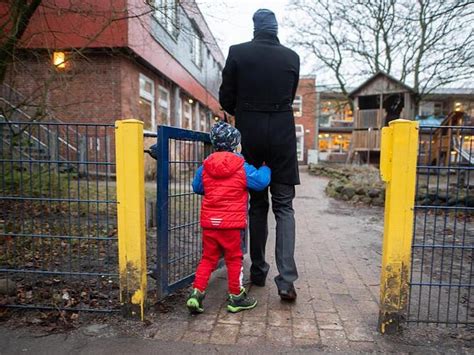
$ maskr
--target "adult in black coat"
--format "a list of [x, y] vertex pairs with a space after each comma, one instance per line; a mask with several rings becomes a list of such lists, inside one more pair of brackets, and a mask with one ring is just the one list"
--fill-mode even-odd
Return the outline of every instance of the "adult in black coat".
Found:
[[[299, 80], [299, 56], [293, 51], [281, 45], [277, 36], [278, 26], [274, 13], [269, 10], [261, 9], [254, 14], [254, 39], [250, 42], [231, 46], [222, 77], [222, 83], [219, 93], [220, 104], [224, 110], [235, 116], [236, 127], [240, 130], [242, 137], [242, 153], [248, 162], [257, 167], [266, 164], [272, 169], [272, 181], [270, 187], [272, 199], [272, 207], [276, 220], [276, 262], [279, 274], [275, 279], [281, 299], [292, 301], [297, 298], [293, 283], [298, 276], [294, 258], [295, 236], [295, 222], [292, 204], [295, 194], [295, 185], [299, 184], [298, 162], [297, 160], [295, 126], [292, 106]], [[250, 252], [252, 263], [250, 274], [251, 280], [255, 285], [264, 286], [269, 267], [265, 260], [265, 247], [268, 233], [267, 220], [269, 206], [268, 189], [261, 192], [250, 192], [249, 228], [250, 232]]]

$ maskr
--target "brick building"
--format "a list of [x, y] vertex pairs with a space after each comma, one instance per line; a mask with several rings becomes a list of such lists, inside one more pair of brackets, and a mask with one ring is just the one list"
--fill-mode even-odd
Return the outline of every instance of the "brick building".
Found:
[[[218, 91], [224, 58], [195, 1], [161, 0], [150, 1], [130, 0], [107, 1], [103, 0], [86, 0], [79, 2], [56, 0], [44, 0], [33, 17], [24, 35], [14, 62], [10, 66], [2, 91], [2, 97], [17, 107], [22, 100], [23, 111], [34, 117], [41, 111], [44, 119], [55, 119], [66, 122], [88, 122], [111, 123], [120, 118], [137, 118], [144, 121], [146, 130], [156, 130], [156, 125], [163, 124], [199, 130], [208, 130], [215, 116], [219, 114]], [[0, 15], [9, 9], [5, 4], [0, 10]]]
[[316, 117], [316, 80], [314, 76], [302, 76], [300, 79], [299, 84], [293, 105], [293, 109], [295, 118], [295, 124], [297, 140], [297, 145], [298, 161], [302, 164], [308, 163], [308, 155], [312, 153], [316, 148], [316, 138], [317, 134]]

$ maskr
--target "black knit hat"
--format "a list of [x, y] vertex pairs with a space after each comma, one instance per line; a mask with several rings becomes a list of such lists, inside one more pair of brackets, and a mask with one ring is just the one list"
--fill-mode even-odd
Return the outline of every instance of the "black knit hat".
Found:
[[254, 28], [254, 34], [261, 32], [265, 32], [270, 33], [276, 36], [278, 33], [278, 24], [275, 15], [271, 10], [265, 9], [260, 9], [255, 12], [253, 16]]
[[231, 152], [235, 150], [241, 141], [241, 134], [236, 128], [225, 122], [220, 121], [215, 124], [211, 130], [210, 135], [211, 142], [215, 150], [220, 151], [227, 151]]

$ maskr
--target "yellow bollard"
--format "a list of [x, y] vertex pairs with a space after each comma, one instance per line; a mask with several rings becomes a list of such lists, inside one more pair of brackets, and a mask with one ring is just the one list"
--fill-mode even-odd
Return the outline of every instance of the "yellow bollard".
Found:
[[145, 210], [144, 185], [144, 163], [143, 122], [131, 119], [129, 120], [116, 121], [115, 127], [116, 151], [117, 208], [118, 228], [119, 258], [120, 288], [120, 300], [123, 314], [127, 317], [144, 319], [144, 308], [146, 297], [147, 280], [146, 267]]
[[416, 170], [418, 147], [418, 122], [399, 119], [391, 122], [389, 126], [382, 129], [381, 155], [380, 168], [382, 180], [386, 183], [383, 248], [380, 294], [379, 330], [382, 334], [395, 332], [399, 330], [408, 302], [412, 239], [413, 234]]

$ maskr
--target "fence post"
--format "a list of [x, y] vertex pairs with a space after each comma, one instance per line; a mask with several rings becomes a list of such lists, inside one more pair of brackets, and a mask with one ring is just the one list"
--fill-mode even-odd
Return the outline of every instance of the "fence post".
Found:
[[395, 332], [399, 330], [408, 302], [411, 249], [413, 233], [414, 211], [418, 138], [418, 122], [398, 119], [389, 123], [389, 127], [382, 128], [381, 160], [380, 167], [382, 180], [386, 183], [386, 187], [382, 265], [380, 289], [380, 299], [379, 330], [382, 334]]
[[120, 298], [123, 314], [127, 317], [144, 319], [144, 308], [146, 296], [146, 254], [145, 219], [144, 176], [144, 163], [143, 122], [136, 120], [116, 121], [116, 163], [118, 232], [119, 252]]

